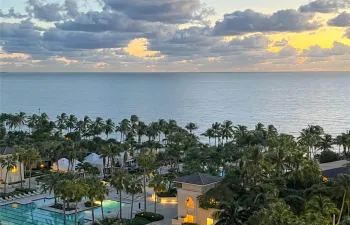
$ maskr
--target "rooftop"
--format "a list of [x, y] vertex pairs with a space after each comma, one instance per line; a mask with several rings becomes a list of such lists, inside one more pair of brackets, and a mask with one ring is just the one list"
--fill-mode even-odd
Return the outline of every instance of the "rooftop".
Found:
[[12, 147], [0, 147], [0, 155], [7, 155], [14, 154], [15, 152], [14, 148]]
[[197, 172], [186, 176], [185, 176], [177, 178], [175, 181], [179, 183], [185, 183], [199, 185], [206, 185], [219, 182], [222, 180], [222, 177], [218, 177], [202, 173]]

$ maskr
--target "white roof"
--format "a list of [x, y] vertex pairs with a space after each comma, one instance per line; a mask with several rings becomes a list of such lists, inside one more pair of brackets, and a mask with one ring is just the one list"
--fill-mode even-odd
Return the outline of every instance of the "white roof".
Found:
[[[85, 158], [83, 162], [85, 163], [89, 163], [93, 165], [96, 165], [103, 166], [103, 158], [99, 157], [101, 156], [95, 153], [92, 153], [85, 157]], [[106, 167], [108, 163], [108, 162], [107, 158], [106, 161]]]
[[[58, 160], [58, 166], [57, 168], [57, 163], [54, 163], [52, 167], [53, 170], [68, 171], [69, 164], [69, 160], [65, 158], [60, 158], [62, 159]], [[74, 160], [73, 163], [73, 170], [75, 170], [75, 168], [80, 162], [78, 160]]]

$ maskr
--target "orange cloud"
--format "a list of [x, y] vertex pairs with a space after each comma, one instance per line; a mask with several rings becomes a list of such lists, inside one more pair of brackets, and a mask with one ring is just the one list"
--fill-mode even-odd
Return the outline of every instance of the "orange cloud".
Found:
[[298, 60], [298, 64], [300, 65], [304, 63], [307, 59], [306, 57], [299, 57]]
[[166, 56], [156, 56], [161, 52], [157, 51], [152, 51], [148, 50], [149, 43], [147, 39], [145, 38], [136, 38], [138, 39], [131, 40], [128, 45], [128, 46], [124, 48], [125, 51], [131, 55], [142, 58], [149, 59], [154, 59], [156, 60], [161, 59], [162, 59]]
[[77, 63], [79, 61], [77, 60], [72, 60], [68, 59], [65, 57], [59, 57], [61, 58], [56, 58], [57, 61], [60, 61], [65, 63], [69, 65], [69, 64], [73, 63]]
[[11, 54], [4, 53], [0, 53], [0, 58], [5, 58], [9, 59], [10, 57], [10, 59], [17, 58], [21, 58], [26, 59], [30, 58], [30, 56], [26, 54], [20, 53], [9, 53]]
[[97, 68], [105, 68], [103, 67], [107, 64], [103, 62], [98, 62], [94, 64], [94, 67]]

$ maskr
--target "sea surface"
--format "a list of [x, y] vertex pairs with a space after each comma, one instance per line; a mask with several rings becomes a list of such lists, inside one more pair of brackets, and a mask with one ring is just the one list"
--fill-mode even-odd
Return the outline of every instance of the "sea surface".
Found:
[[350, 72], [264, 73], [51, 73], [1, 73], [0, 78], [0, 112], [14, 113], [21, 111], [31, 114], [45, 111], [52, 120], [60, 113], [75, 114], [79, 119], [88, 114], [92, 119], [98, 116], [116, 121], [129, 118], [131, 114], [137, 114], [145, 123], [161, 119], [174, 119], [181, 125], [191, 122], [197, 123], [200, 128], [197, 133], [201, 133], [217, 121], [231, 120], [235, 124], [245, 125], [252, 129], [259, 122], [266, 124], [273, 124], [282, 132], [298, 135], [301, 129], [310, 124], [315, 124], [323, 126], [326, 132], [335, 135], [350, 129]]

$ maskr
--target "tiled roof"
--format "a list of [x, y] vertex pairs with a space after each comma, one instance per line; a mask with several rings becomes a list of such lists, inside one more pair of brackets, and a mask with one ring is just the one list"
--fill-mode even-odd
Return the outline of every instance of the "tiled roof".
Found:
[[12, 147], [0, 147], [0, 155], [5, 155], [14, 154], [15, 152], [14, 148]]
[[220, 182], [223, 179], [220, 177], [218, 177], [210, 175], [197, 172], [186, 176], [177, 178], [175, 181], [181, 183], [185, 183], [199, 185], [208, 185], [208, 184]]
[[333, 178], [337, 177], [338, 174], [349, 174], [350, 172], [350, 168], [346, 167], [338, 167], [340, 168], [336, 168], [325, 170], [322, 171], [322, 175], [325, 177], [329, 178]]

